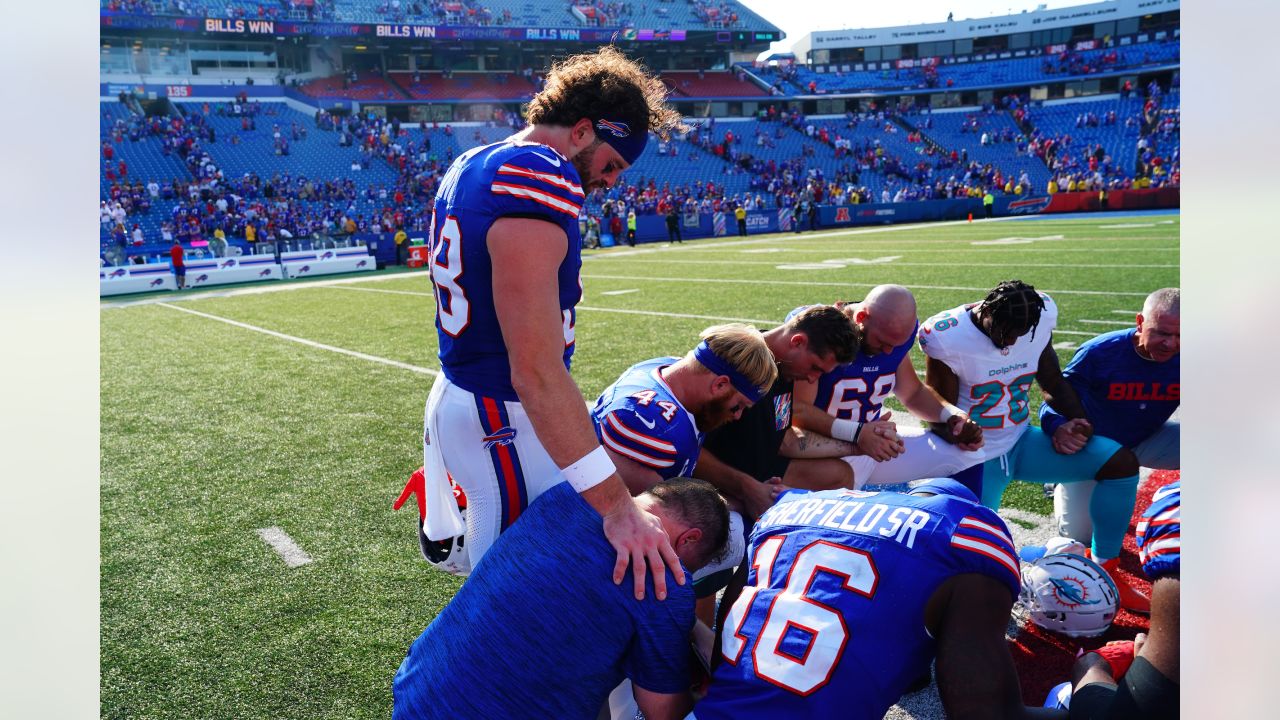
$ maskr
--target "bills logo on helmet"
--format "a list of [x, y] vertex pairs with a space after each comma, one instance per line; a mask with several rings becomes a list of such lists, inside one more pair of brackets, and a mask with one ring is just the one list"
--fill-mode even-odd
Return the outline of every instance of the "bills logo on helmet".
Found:
[[510, 446], [517, 435], [516, 429], [508, 426], [502, 428], [491, 434], [485, 436], [482, 440], [485, 449], [491, 449], [496, 445]]
[[602, 119], [597, 121], [596, 125], [598, 129], [607, 131], [616, 137], [623, 138], [630, 136], [629, 126], [625, 123]]

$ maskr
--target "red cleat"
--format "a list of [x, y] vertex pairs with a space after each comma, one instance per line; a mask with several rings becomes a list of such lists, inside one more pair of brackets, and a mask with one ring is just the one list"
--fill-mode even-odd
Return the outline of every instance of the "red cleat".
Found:
[[1099, 563], [1108, 573], [1116, 585], [1119, 592], [1120, 603], [1121, 607], [1134, 613], [1150, 614], [1150, 598], [1146, 595], [1132, 587], [1128, 579], [1119, 572], [1119, 557]]

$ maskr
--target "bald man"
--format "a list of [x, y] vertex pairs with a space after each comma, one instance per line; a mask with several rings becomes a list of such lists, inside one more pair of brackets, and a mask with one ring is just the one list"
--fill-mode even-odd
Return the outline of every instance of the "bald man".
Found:
[[[796, 427], [849, 443], [849, 454], [844, 458], [856, 488], [871, 484], [894, 484], [922, 478], [950, 475], [978, 461], [964, 456], [982, 446], [981, 428], [959, 409], [941, 398], [934, 390], [920, 381], [909, 355], [918, 327], [916, 303], [911, 291], [901, 285], [881, 285], [873, 288], [861, 302], [837, 303], [859, 328], [863, 339], [854, 361], [841, 365], [812, 383], [796, 383], [795, 392]], [[931, 423], [945, 423], [952, 433], [949, 439], [921, 430], [900, 433], [882, 404], [891, 393], [915, 416]]]

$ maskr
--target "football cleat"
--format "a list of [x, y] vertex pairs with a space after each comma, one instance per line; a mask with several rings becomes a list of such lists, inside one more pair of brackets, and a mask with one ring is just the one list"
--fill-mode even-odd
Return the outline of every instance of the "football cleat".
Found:
[[1150, 614], [1150, 597], [1134, 588], [1128, 579], [1119, 572], [1119, 557], [1104, 561], [1101, 565], [1107, 572], [1118, 588], [1121, 607], [1134, 613]]
[[1108, 572], [1091, 560], [1076, 554], [1049, 554], [1022, 568], [1022, 589], [1020, 601], [1033, 623], [1043, 628], [1072, 637], [1092, 637], [1103, 634], [1110, 626], [1119, 607], [1119, 591]]

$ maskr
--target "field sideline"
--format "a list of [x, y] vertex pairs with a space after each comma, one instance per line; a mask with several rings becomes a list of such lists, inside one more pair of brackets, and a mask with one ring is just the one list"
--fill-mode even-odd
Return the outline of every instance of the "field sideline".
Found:
[[[456, 591], [460, 580], [430, 571], [417, 554], [412, 508], [393, 514], [390, 504], [420, 459], [423, 404], [438, 365], [430, 282], [424, 271], [104, 301], [101, 326], [101, 709], [102, 718], [384, 718], [390, 715], [390, 679], [413, 639]], [[1179, 283], [1179, 215], [1108, 215], [928, 225], [717, 239], [586, 252], [573, 374], [589, 401], [634, 361], [688, 351], [702, 327], [737, 319], [768, 327], [798, 305], [858, 298], [872, 285], [894, 281], [915, 290], [922, 318], [981, 297], [1001, 279], [1019, 278], [1052, 295], [1062, 311], [1054, 342], [1064, 365], [1077, 345], [1095, 334], [1130, 326], [1147, 292]], [[1043, 516], [1050, 508], [1037, 486], [1014, 483], [1005, 501], [1023, 517]], [[291, 568], [258, 533], [279, 527], [311, 561]]]

